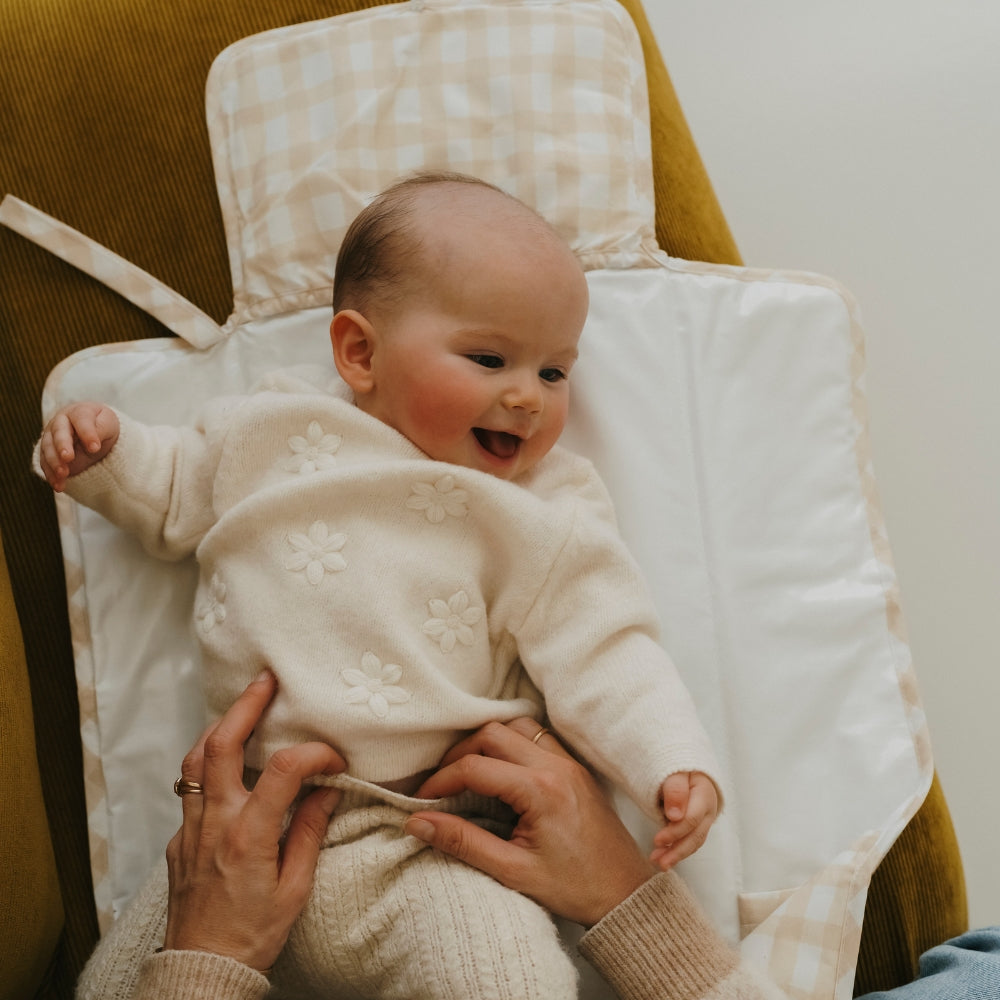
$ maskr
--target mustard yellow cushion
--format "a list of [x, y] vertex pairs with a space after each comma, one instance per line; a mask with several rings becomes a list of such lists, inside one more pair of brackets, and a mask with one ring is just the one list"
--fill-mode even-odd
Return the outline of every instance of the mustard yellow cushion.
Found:
[[0, 998], [21, 998], [32, 995], [41, 983], [55, 949], [63, 923], [63, 909], [36, 758], [33, 720], [27, 669], [19, 625], [0, 538], [0, 881], [3, 903], [0, 907], [0, 967], [5, 971], [0, 980]]

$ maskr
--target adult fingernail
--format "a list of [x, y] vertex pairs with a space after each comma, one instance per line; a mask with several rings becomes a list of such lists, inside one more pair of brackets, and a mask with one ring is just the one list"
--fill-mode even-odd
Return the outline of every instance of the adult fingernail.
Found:
[[429, 822], [423, 819], [410, 817], [404, 825], [404, 832], [424, 842], [431, 842], [435, 833], [435, 827]]

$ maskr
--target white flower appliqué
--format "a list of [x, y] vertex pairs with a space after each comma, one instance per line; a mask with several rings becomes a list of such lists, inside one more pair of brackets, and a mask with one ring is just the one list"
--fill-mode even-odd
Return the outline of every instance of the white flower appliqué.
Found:
[[348, 668], [342, 671], [341, 675], [344, 682], [351, 686], [346, 697], [347, 702], [353, 704], [367, 704], [372, 713], [381, 720], [388, 716], [390, 705], [405, 703], [411, 699], [411, 693], [395, 684], [402, 676], [403, 668], [395, 664], [385, 664], [370, 650], [362, 655], [362, 669]]
[[333, 467], [336, 463], [335, 454], [343, 441], [339, 435], [325, 433], [318, 421], [314, 420], [309, 423], [305, 436], [294, 435], [289, 438], [287, 443], [293, 454], [286, 462], [286, 468], [290, 471], [305, 475]]
[[217, 574], [213, 574], [207, 589], [207, 594], [197, 605], [195, 614], [204, 633], [208, 633], [217, 625], [225, 621], [226, 615], [225, 601], [227, 593], [226, 587]]
[[423, 632], [439, 643], [442, 652], [449, 653], [454, 649], [457, 641], [469, 647], [474, 641], [472, 626], [482, 620], [485, 610], [480, 607], [470, 607], [469, 598], [465, 591], [459, 591], [446, 601], [439, 599], [432, 599], [429, 603], [429, 609], [434, 616], [423, 624]]
[[346, 543], [347, 537], [344, 533], [331, 534], [328, 526], [324, 522], [316, 520], [310, 527], [307, 534], [293, 533], [288, 534], [288, 541], [296, 551], [285, 560], [285, 568], [292, 572], [305, 572], [308, 582], [315, 586], [322, 581], [326, 572], [338, 572], [346, 569], [347, 563], [340, 551]]
[[405, 503], [408, 508], [424, 512], [429, 522], [437, 524], [442, 522], [446, 516], [463, 517], [467, 514], [467, 491], [456, 487], [454, 477], [450, 474], [442, 477], [434, 483], [415, 483], [411, 489], [412, 494]]

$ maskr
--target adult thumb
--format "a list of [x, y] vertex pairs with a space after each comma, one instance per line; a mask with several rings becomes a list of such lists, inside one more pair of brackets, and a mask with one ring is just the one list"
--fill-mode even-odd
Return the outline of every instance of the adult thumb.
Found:
[[515, 849], [507, 842], [466, 819], [446, 813], [436, 812], [425, 812], [412, 814], [404, 824], [404, 832], [433, 847], [479, 869], [503, 882], [504, 868], [510, 864], [509, 852]]

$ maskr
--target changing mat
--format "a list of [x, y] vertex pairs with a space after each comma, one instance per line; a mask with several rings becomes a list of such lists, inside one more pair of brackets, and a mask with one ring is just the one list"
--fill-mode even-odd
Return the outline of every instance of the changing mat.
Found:
[[[693, 694], [725, 770], [727, 805], [704, 848], [680, 869], [720, 928], [795, 998], [850, 998], [866, 894], [872, 872], [927, 793], [933, 768], [871, 468], [863, 387], [863, 340], [854, 303], [836, 284], [819, 276], [707, 265], [668, 258], [655, 246], [646, 85], [638, 36], [615, 0], [436, 1], [383, 7], [249, 37], [220, 54], [207, 81], [208, 119], [232, 270], [235, 309], [222, 327], [143, 272], [12, 197], [4, 200], [0, 220], [93, 274], [162, 320], [179, 338], [94, 347], [61, 363], [47, 383], [43, 412], [79, 398], [103, 399], [147, 422], [186, 423], [214, 394], [241, 392], [271, 369], [302, 365], [335, 380], [327, 334], [333, 262], [343, 231], [367, 200], [401, 175], [419, 168], [452, 169], [482, 176], [536, 207], [566, 235], [588, 270], [592, 306], [574, 375], [572, 414], [563, 442], [593, 459], [615, 499], [623, 534], [645, 571], [663, 620], [664, 640]], [[198, 655], [190, 628], [197, 569], [153, 561], [133, 540], [61, 495], [58, 504], [78, 675], [96, 899], [104, 927], [133, 894], [180, 820], [170, 783], [202, 724]], [[653, 829], [624, 801], [632, 831], [645, 842]], [[606, 987], [588, 981], [585, 996], [608, 996]]]

